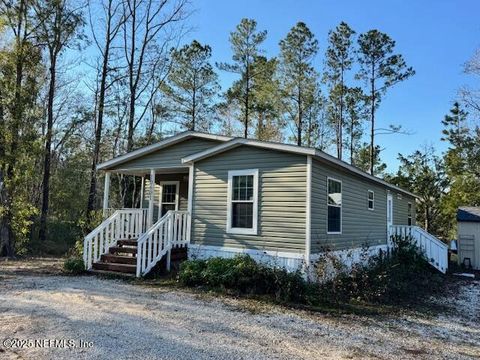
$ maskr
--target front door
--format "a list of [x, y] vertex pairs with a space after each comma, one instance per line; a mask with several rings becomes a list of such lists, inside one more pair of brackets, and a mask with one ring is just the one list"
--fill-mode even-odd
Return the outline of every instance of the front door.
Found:
[[390, 232], [390, 228], [393, 224], [393, 197], [391, 193], [388, 193], [387, 196], [387, 230], [388, 234]]
[[179, 207], [179, 181], [164, 181], [160, 183], [160, 192], [159, 201], [160, 199], [159, 208], [159, 219], [165, 215], [169, 210], [177, 211]]

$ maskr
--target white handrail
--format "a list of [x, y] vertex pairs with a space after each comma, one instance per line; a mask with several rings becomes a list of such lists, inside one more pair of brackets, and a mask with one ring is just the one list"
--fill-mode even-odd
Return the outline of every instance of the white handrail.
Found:
[[170, 264], [171, 248], [186, 246], [190, 241], [190, 214], [186, 211], [168, 211], [162, 218], [153, 225], [138, 239], [137, 246], [137, 263], [136, 276], [139, 277], [147, 274], [166, 254], [167, 270], [170, 270]]
[[430, 264], [443, 273], [446, 273], [448, 266], [448, 246], [431, 234], [417, 226], [394, 225], [390, 227], [389, 234], [389, 238], [393, 236], [410, 237], [416, 244], [419, 249], [423, 252]]
[[108, 253], [110, 247], [114, 246], [118, 240], [136, 238], [140, 237], [146, 230], [146, 218], [144, 209], [122, 209], [117, 210], [84, 238], [84, 250], [83, 254], [85, 267], [88, 270], [92, 269], [92, 264], [100, 260], [101, 255]]

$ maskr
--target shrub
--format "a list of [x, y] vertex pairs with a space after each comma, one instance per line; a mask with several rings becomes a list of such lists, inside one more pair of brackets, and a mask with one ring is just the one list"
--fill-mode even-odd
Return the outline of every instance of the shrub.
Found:
[[83, 273], [85, 269], [83, 259], [79, 258], [78, 258], [73, 257], [66, 259], [63, 266], [64, 271], [72, 275], [77, 275]]
[[205, 260], [193, 260], [187, 261], [181, 264], [178, 279], [181, 284], [188, 286], [204, 286], [211, 289], [223, 289], [232, 291], [238, 294], [261, 295], [273, 295], [277, 301], [296, 301], [301, 302], [304, 297], [306, 283], [299, 272], [290, 273], [283, 269], [276, 267], [270, 267], [256, 263], [249, 255], [238, 255], [233, 258], [227, 259], [218, 257]]

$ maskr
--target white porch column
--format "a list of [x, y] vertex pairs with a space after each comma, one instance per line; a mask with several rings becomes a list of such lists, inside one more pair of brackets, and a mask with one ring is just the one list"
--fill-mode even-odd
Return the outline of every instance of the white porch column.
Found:
[[155, 185], [155, 170], [151, 168], [150, 173], [150, 187], [149, 200], [148, 217], [147, 226], [149, 229], [153, 222], [154, 199]]
[[109, 195], [110, 181], [110, 177], [111, 173], [106, 171], [105, 176], [104, 194], [103, 201], [103, 216], [104, 218], [107, 217], [107, 211], [109, 204]]
[[188, 189], [188, 212], [187, 235], [187, 239], [189, 243], [191, 239], [192, 223], [192, 213], [193, 207], [194, 185], [194, 164], [191, 164], [189, 167]]
[[144, 182], [145, 178], [142, 174], [141, 181], [141, 189], [140, 200], [140, 204], [139, 208], [141, 209], [143, 208], [144, 192]]

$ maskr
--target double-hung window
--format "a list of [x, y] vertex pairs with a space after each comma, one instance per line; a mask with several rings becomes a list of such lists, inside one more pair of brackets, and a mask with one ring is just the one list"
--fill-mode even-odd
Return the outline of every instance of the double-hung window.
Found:
[[235, 234], [257, 234], [258, 208], [258, 169], [251, 169], [247, 170], [228, 171], [228, 198], [227, 221], [227, 232]]
[[368, 190], [368, 209], [373, 211], [374, 209], [374, 191], [370, 190]]
[[408, 226], [412, 226], [412, 203], [409, 202], [408, 204], [407, 215]]
[[338, 180], [330, 178], [327, 178], [327, 234], [341, 234], [342, 230], [342, 182]]

